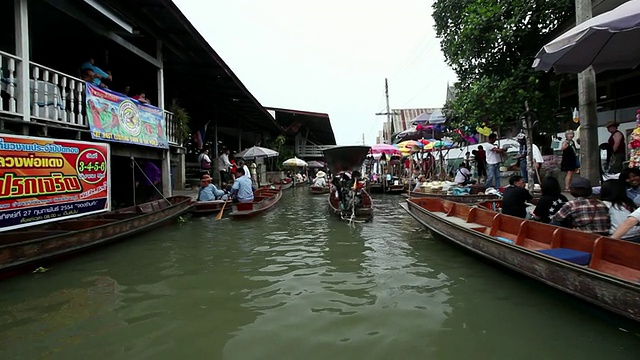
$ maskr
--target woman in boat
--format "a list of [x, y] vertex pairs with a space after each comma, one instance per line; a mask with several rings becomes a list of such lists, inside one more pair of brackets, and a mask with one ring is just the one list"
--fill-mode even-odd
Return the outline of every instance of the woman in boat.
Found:
[[197, 201], [228, 200], [228, 195], [224, 190], [219, 190], [216, 186], [212, 184], [212, 178], [208, 174], [204, 174], [201, 180], [201, 187], [198, 193]]
[[565, 191], [569, 191], [572, 178], [575, 171], [580, 168], [577, 149], [575, 143], [573, 139], [575, 134], [572, 130], [565, 131], [565, 140], [561, 146], [562, 154], [561, 167], [561, 171], [566, 172], [565, 183]]
[[632, 242], [640, 243], [640, 235], [637, 235], [634, 237], [627, 235], [630, 233], [636, 232], [640, 221], [640, 208], [636, 209], [636, 210], [629, 214], [625, 221], [620, 224], [613, 233], [610, 237], [616, 239], [621, 239]]
[[561, 194], [561, 187], [559, 181], [554, 177], [548, 176], [543, 179], [541, 183], [541, 189], [542, 195], [536, 207], [532, 213], [532, 219], [545, 223], [549, 223], [554, 214], [569, 200], [565, 196]]
[[[629, 217], [636, 207], [634, 203], [627, 195], [624, 181], [617, 179], [613, 179], [605, 181], [601, 188], [600, 199], [608, 206], [611, 223], [610, 233], [612, 234], [616, 232], [617, 228]], [[634, 239], [640, 237], [640, 227], [634, 226], [621, 236], [621, 239], [626, 240]]]
[[522, 218], [526, 218], [527, 202], [533, 199], [533, 197], [525, 187], [526, 184], [523, 177], [518, 175], [514, 175], [509, 180], [509, 186], [505, 189], [502, 202], [502, 213], [504, 214]]
[[316, 177], [313, 182], [313, 185], [311, 186], [318, 187], [326, 187], [327, 185], [326, 179], [325, 178], [326, 174], [322, 171], [321, 170], [316, 173]]
[[608, 236], [611, 225], [609, 214], [609, 208], [602, 201], [590, 198], [592, 194], [591, 184], [589, 180], [585, 178], [577, 178], [572, 180], [570, 186], [570, 190], [575, 199], [567, 202], [551, 219], [551, 224], [558, 226], [568, 227], [590, 233], [594, 233]]

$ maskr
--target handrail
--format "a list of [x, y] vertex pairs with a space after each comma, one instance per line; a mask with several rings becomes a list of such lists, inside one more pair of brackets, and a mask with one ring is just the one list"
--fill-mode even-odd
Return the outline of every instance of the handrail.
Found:
[[12, 54], [7, 53], [2, 51], [0, 51], [0, 55], [5, 56], [11, 58], [15, 60], [22, 61], [22, 58], [19, 57]]
[[54, 73], [80, 82], [84, 82], [85, 81], [79, 78], [53, 69], [40, 64], [34, 62], [30, 62], [30, 64], [36, 66], [40, 68]]

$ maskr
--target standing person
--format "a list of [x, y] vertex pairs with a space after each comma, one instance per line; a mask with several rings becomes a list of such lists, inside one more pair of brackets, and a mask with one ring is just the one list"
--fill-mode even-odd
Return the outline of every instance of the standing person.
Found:
[[568, 227], [590, 233], [594, 233], [608, 236], [611, 223], [609, 213], [609, 209], [602, 201], [590, 198], [592, 194], [592, 188], [589, 180], [585, 178], [577, 178], [572, 180], [570, 187], [571, 195], [576, 198], [568, 202], [552, 217], [551, 224], [554, 225]]
[[562, 192], [559, 181], [554, 177], [549, 176], [544, 178], [541, 182], [541, 189], [542, 195], [532, 213], [532, 218], [537, 221], [545, 223], [549, 223], [555, 214], [568, 200], [561, 192]]
[[480, 144], [477, 148], [475, 155], [476, 169], [479, 183], [483, 183], [483, 180], [486, 180], [487, 175], [486, 152]]
[[495, 144], [497, 140], [497, 136], [494, 132], [489, 136], [488, 140], [490, 147], [486, 153], [487, 171], [487, 179], [484, 187], [490, 187], [493, 181], [493, 187], [497, 189], [500, 187], [500, 169], [499, 169], [501, 161], [502, 160], [501, 155], [505, 153], [505, 150], [500, 148]]
[[249, 202], [253, 202], [254, 198], [253, 190], [251, 180], [246, 176], [243, 168], [239, 167], [237, 170], [238, 177], [231, 188], [231, 193], [233, 197], [233, 201], [242, 203]]
[[528, 168], [527, 170], [528, 164], [528, 160], [527, 141], [526, 137], [524, 133], [519, 133], [516, 138], [517, 142], [519, 143], [519, 147], [518, 158], [521, 175], [524, 179], [525, 183], [529, 183]]
[[243, 160], [239, 160], [241, 161], [238, 161], [238, 169], [241, 168], [244, 170], [243, 173], [244, 175], [237, 174], [237, 177], [245, 176], [251, 180], [251, 174], [249, 169], [245, 162]]
[[606, 125], [607, 130], [611, 134], [608, 140], [609, 147], [612, 151], [612, 155], [608, 163], [609, 173], [620, 173], [623, 168], [623, 163], [626, 159], [626, 148], [624, 139], [624, 135], [618, 129], [619, 124], [615, 121], [609, 121]]
[[229, 169], [233, 166], [229, 161], [229, 148], [223, 148], [220, 157], [219, 155], [218, 163], [220, 175], [220, 179], [222, 187], [224, 187], [224, 184], [228, 182], [230, 178], [229, 175]]
[[[159, 187], [160, 185], [162, 174], [160, 169], [150, 160], [143, 159], [140, 160], [142, 176], [141, 177], [141, 190], [143, 201], [151, 201], [156, 199], [160, 193]], [[140, 181], [136, 181], [136, 186], [140, 185]]]
[[544, 159], [538, 146], [534, 144], [532, 145], [533, 151], [533, 160], [535, 169], [534, 184], [538, 184], [541, 182], [541, 178], [542, 166], [544, 162]]
[[209, 172], [211, 168], [211, 160], [208, 154], [209, 154], [209, 150], [207, 149], [206, 149], [201, 152], [201, 153], [198, 158], [198, 161], [200, 165], [201, 173], [202, 174], [209, 174]]
[[568, 129], [565, 133], [565, 140], [561, 146], [562, 154], [561, 167], [561, 171], [566, 172], [565, 181], [565, 191], [568, 192], [570, 191], [570, 184], [571, 184], [573, 175], [578, 168], [580, 167], [577, 149], [574, 140], [574, 131]]
[[525, 187], [526, 184], [523, 177], [518, 175], [513, 175], [509, 180], [509, 186], [507, 186], [504, 192], [502, 203], [502, 213], [504, 214], [522, 218], [526, 218], [526, 211], [527, 207], [526, 202], [532, 200], [533, 197]]

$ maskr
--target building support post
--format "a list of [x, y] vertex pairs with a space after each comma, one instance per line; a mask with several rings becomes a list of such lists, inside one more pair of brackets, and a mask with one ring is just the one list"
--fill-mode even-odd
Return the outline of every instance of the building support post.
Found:
[[[161, 168], [163, 189], [162, 190], [165, 197], [172, 196], [172, 185], [171, 181], [172, 177], [171, 158], [171, 150], [169, 146], [164, 152], [162, 159], [162, 164]], [[157, 87], [158, 107], [164, 111], [165, 109], [164, 86], [164, 75], [162, 59], [162, 42], [158, 40], [156, 44], [156, 57], [159, 63], [159, 66], [157, 70]], [[171, 125], [165, 122], [167, 128]], [[184, 163], [177, 165], [184, 166]]]
[[220, 178], [219, 157], [219, 153], [218, 126], [218, 121], [217, 113], [214, 109], [214, 147], [213, 151], [214, 153], [214, 159], [212, 159], [213, 165], [211, 168], [215, 172], [211, 175], [215, 181], [222, 185], [222, 179]]
[[[578, 86], [580, 121], [580, 146], [581, 168], [581, 176], [587, 178], [591, 181], [592, 186], [597, 186], [600, 182], [600, 166], [599, 162], [600, 152], [596, 150], [599, 148], [598, 139], [598, 132], [596, 76], [592, 66], [578, 74]], [[592, 4], [591, 0], [575, 0], [576, 14], [576, 24], [579, 24], [592, 18]]]
[[[22, 59], [18, 64], [17, 72], [18, 84], [17, 88], [18, 92], [17, 103], [18, 110], [23, 116], [23, 120], [27, 122], [31, 122], [30, 95], [29, 77], [30, 67], [30, 55], [28, 7], [28, 0], [14, 0], [15, 15], [15, 31], [16, 55]], [[28, 126], [26, 124], [22, 129], [23, 135], [28, 135]]]
[[242, 151], [242, 126], [241, 122], [239, 122], [238, 127], [238, 152]]

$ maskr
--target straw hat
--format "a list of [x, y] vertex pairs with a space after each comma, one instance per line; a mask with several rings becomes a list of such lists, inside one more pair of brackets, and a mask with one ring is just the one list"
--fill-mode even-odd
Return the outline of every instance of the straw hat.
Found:
[[321, 170], [316, 173], [316, 177], [320, 177], [321, 178], [326, 176], [326, 174], [322, 171]]
[[201, 181], [203, 182], [207, 181], [211, 181], [212, 180], [211, 176], [210, 176], [207, 174], [206, 174], [202, 176]]
[[616, 121], [612, 120], [612, 121], [607, 122], [605, 126], [607, 128], [612, 127], [612, 126], [617, 128], [619, 125]]

